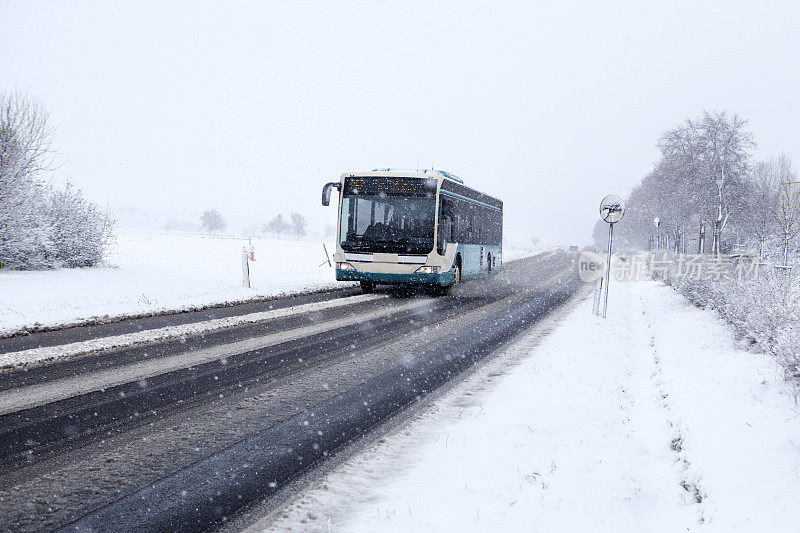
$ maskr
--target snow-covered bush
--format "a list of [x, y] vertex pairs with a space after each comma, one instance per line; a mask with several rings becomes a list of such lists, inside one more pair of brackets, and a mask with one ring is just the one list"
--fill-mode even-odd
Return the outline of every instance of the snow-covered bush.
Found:
[[673, 270], [665, 281], [697, 305], [715, 310], [736, 329], [737, 333], [751, 343], [760, 351], [774, 355], [784, 368], [790, 381], [800, 382], [800, 267], [788, 271], [784, 269], [777, 270], [771, 266], [762, 265], [756, 277], [747, 276], [743, 279], [698, 280], [681, 277]]
[[110, 240], [114, 222], [107, 213], [102, 212], [93, 204], [84, 198], [80, 191], [68, 184], [65, 190], [50, 190], [46, 215], [49, 227], [51, 263], [68, 267], [83, 267], [97, 265], [101, 260]]
[[50, 131], [47, 127], [47, 115], [39, 106], [20, 95], [0, 96], [0, 269], [18, 270], [95, 265], [100, 261], [111, 237], [113, 222], [109, 215], [101, 212], [75, 189], [70, 186], [61, 191], [45, 186], [39, 175], [49, 168], [49, 143]]
[[0, 170], [0, 269], [39, 269], [48, 267], [48, 253], [50, 242], [46, 224], [44, 224], [40, 209], [47, 201], [47, 192], [40, 184], [11, 179]]

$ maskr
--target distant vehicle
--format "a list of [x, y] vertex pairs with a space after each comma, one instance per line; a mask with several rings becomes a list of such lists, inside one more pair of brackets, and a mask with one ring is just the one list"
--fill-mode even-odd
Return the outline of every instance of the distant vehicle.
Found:
[[466, 186], [460, 178], [441, 170], [409, 171], [389, 169], [377, 169], [372, 171], [342, 174], [339, 181], [325, 184], [322, 194], [322, 205], [329, 205], [332, 188], [340, 190], [337, 233], [338, 237], [334, 257], [336, 264], [336, 279], [342, 281], [359, 281], [363, 292], [372, 292], [377, 284], [413, 284], [427, 286], [436, 292], [443, 292], [463, 280], [484, 276], [500, 269], [502, 265], [503, 202]]
[[571, 245], [569, 248], [569, 251], [572, 252], [577, 252], [579, 251], [579, 247], [575, 245]]

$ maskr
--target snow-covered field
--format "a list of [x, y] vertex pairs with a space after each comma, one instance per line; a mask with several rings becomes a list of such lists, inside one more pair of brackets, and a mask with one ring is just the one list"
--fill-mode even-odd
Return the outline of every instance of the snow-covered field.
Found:
[[413, 420], [339, 466], [288, 506], [275, 523], [256, 524], [252, 530], [371, 531], [797, 531], [800, 517], [800, 410], [777, 365], [767, 356], [742, 351], [727, 326], [711, 312], [694, 308], [675, 292], [655, 282], [613, 284], [607, 322], [590, 314], [591, 299], [581, 302], [542, 342], [540, 333], [528, 336], [444, 395]]
[[[140, 234], [131, 233], [121, 234], [107, 261], [110, 266], [96, 268], [14, 272], [0, 270], [0, 335], [39, 325], [48, 326], [82, 322], [97, 317], [110, 317], [145, 314], [162, 311], [188, 309], [207, 305], [345, 286], [343, 282], [335, 282], [333, 268], [328, 266], [322, 243], [318, 242], [253, 238], [256, 261], [250, 263], [251, 289], [242, 285], [241, 251], [247, 240], [241, 238], [174, 232], [153, 232]], [[533, 251], [512, 249], [506, 251], [506, 260], [532, 255]], [[332, 246], [329, 242], [328, 250], [331, 254]]]
[[0, 335], [37, 323], [45, 325], [76, 322], [94, 317], [128, 315], [189, 308], [217, 303], [337, 286], [330, 267], [319, 265], [326, 260], [321, 242], [313, 242], [253, 239], [256, 261], [250, 263], [252, 288], [246, 289], [242, 283], [241, 251], [246, 239], [180, 233], [122, 234], [108, 258], [109, 267], [29, 272], [0, 272]]

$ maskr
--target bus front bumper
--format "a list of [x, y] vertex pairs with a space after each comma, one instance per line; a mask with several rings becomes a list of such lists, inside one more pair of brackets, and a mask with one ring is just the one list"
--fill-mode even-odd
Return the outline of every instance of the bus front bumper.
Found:
[[375, 283], [388, 284], [424, 284], [446, 286], [451, 285], [454, 280], [454, 275], [452, 271], [433, 274], [414, 273], [408, 274], [397, 274], [365, 272], [354, 270], [344, 270], [336, 269], [336, 280], [341, 281], [371, 281]]

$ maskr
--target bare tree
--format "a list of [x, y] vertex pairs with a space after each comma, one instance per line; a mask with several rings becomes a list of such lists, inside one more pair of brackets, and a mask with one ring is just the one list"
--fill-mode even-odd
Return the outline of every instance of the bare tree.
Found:
[[800, 185], [797, 181], [797, 174], [792, 167], [791, 158], [785, 154], [781, 154], [775, 162], [775, 172], [779, 186], [777, 215], [783, 238], [783, 245], [784, 265], [788, 264], [789, 245], [800, 231]]
[[712, 250], [716, 255], [720, 254], [722, 233], [728, 223], [732, 210], [733, 199], [742, 200], [741, 195], [737, 195], [734, 191], [745, 176], [748, 168], [749, 150], [755, 146], [752, 136], [743, 130], [747, 122], [734, 114], [729, 121], [724, 112], [715, 114], [705, 112], [700, 124], [701, 157], [707, 178], [713, 181], [716, 191], [716, 203], [714, 223], [714, 239], [712, 243]]
[[759, 161], [753, 166], [750, 178], [753, 187], [750, 203], [750, 213], [751, 229], [759, 244], [759, 259], [764, 259], [764, 247], [767, 236], [771, 234], [773, 229], [773, 224], [777, 214], [779, 184], [776, 169], [777, 162], [773, 156], [764, 161]]
[[[627, 202], [625, 223], [614, 229], [620, 248], [632, 250], [647, 248], [654, 249], [658, 247], [657, 235], [660, 234], [662, 245], [666, 240], [667, 236], [678, 221], [682, 220], [685, 215], [687, 199], [681, 198], [685, 188], [676, 184], [681, 178], [670, 168], [662, 162], [642, 180], [641, 184], [633, 189]], [[601, 249], [605, 246], [601, 244], [607, 241], [607, 225], [600, 220], [595, 238], [596, 244]], [[655, 229], [653, 222], [656, 217], [662, 222], [660, 230]]]
[[46, 268], [49, 263], [48, 250], [49, 241], [47, 224], [39, 207], [47, 200], [46, 190], [37, 177], [40, 172], [51, 168], [50, 151], [51, 132], [47, 124], [47, 115], [38, 104], [18, 93], [10, 95], [0, 95], [0, 269]]
[[202, 226], [208, 230], [210, 234], [216, 233], [223, 230], [226, 226], [225, 220], [217, 210], [212, 209], [204, 212], [201, 217]]
[[307, 224], [304, 216], [296, 212], [290, 214], [291, 226], [292, 231], [298, 239], [306, 235], [306, 228]]
[[48, 125], [48, 114], [38, 103], [19, 93], [11, 95], [0, 95], [0, 176], [10, 180], [33, 176], [42, 171], [52, 169], [51, 146], [52, 131]]

